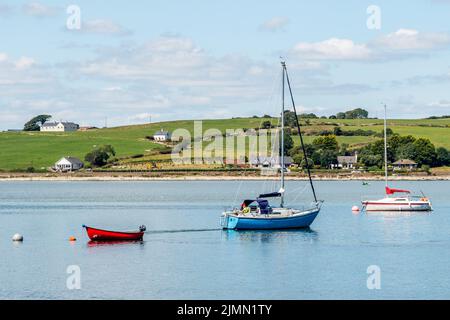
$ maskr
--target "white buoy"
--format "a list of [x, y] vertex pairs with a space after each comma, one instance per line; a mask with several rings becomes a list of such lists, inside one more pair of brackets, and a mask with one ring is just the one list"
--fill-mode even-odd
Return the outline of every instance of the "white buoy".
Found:
[[352, 211], [357, 212], [361, 211], [360, 210], [358, 206], [353, 206], [352, 209]]
[[12, 241], [19, 242], [23, 241], [23, 236], [20, 234], [16, 233], [12, 238]]

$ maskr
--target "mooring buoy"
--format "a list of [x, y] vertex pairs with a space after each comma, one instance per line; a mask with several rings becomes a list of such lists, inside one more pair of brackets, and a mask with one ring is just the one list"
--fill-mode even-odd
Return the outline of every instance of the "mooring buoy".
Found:
[[12, 240], [13, 241], [18, 242], [22, 242], [23, 240], [23, 236], [21, 234], [17, 233], [13, 235]]

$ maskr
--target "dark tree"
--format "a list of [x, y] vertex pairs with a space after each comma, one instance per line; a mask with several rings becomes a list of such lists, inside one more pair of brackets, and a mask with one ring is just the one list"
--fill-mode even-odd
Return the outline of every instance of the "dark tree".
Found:
[[333, 135], [329, 135], [325, 136], [322, 136], [317, 138], [313, 140], [313, 146], [315, 150], [320, 150], [320, 149], [324, 150], [328, 150], [337, 151], [339, 146], [336, 137]]
[[51, 118], [51, 115], [39, 115], [33, 118], [24, 125], [24, 131], [39, 131], [41, 126], [49, 119]]
[[345, 112], [345, 118], [348, 119], [364, 119], [368, 118], [368, 111], [364, 110], [366, 109], [359, 108], [355, 108], [357, 109], [350, 110]]
[[442, 147], [440, 147], [436, 149], [436, 164], [439, 166], [446, 166], [450, 165], [450, 151]]
[[296, 120], [295, 113], [292, 111], [286, 110], [284, 113], [284, 119], [285, 125], [286, 127], [290, 127], [295, 128], [297, 124], [296, 125]]
[[87, 154], [86, 153], [85, 160], [86, 161], [88, 161], [93, 166], [101, 167], [105, 165], [111, 156], [115, 156], [115, 152], [114, 148], [110, 145], [103, 145], [105, 146], [98, 147], [93, 150]]
[[267, 120], [265, 121], [263, 121], [261, 125], [261, 129], [268, 129], [272, 128], [272, 126], [271, 121]]
[[413, 143], [414, 149], [415, 147], [413, 160], [422, 166], [423, 165], [433, 165], [436, 161], [436, 152], [435, 147], [431, 142], [429, 139], [419, 138]]
[[333, 134], [336, 136], [341, 136], [342, 134], [342, 129], [339, 127], [335, 127], [333, 130]]
[[340, 112], [336, 114], [336, 118], [339, 119], [345, 119], [346, 117], [345, 113], [344, 112]]
[[284, 141], [284, 155], [286, 155], [290, 154], [290, 150], [294, 147], [294, 143], [292, 138], [290, 134], [288, 134], [285, 130]]

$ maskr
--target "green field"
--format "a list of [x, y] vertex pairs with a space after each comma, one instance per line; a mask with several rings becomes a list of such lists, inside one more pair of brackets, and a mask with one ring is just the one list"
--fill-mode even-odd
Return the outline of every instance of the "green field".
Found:
[[[52, 165], [63, 156], [75, 156], [83, 160], [86, 153], [96, 146], [100, 145], [109, 144], [115, 148], [118, 157], [124, 157], [139, 154], [147, 154], [163, 147], [145, 138], [161, 128], [172, 132], [176, 129], [183, 128], [192, 132], [194, 127], [193, 121], [174, 121], [140, 125], [101, 129], [84, 132], [56, 133], [26, 132], [0, 132], [0, 170], [7, 171], [22, 170], [32, 166], [36, 169], [46, 168]], [[405, 135], [409, 134], [419, 137], [428, 138], [438, 147], [442, 146], [450, 150], [450, 119], [422, 120], [388, 120], [388, 126], [396, 132]], [[337, 123], [343, 130], [353, 130], [360, 129], [381, 132], [383, 120], [377, 119], [346, 120], [334, 119], [311, 119], [309, 125], [303, 128], [306, 134], [305, 141], [310, 142], [316, 137], [310, 133], [322, 130], [333, 130]], [[271, 120], [273, 124], [277, 123], [277, 119], [255, 118], [237, 118], [235, 119], [207, 120], [202, 121], [204, 131], [214, 128], [223, 132], [227, 129], [250, 128], [257, 128], [264, 120]], [[360, 145], [377, 139], [371, 136], [341, 136], [337, 138], [340, 143], [346, 143], [350, 145]], [[298, 144], [298, 137], [294, 137], [294, 141]]]

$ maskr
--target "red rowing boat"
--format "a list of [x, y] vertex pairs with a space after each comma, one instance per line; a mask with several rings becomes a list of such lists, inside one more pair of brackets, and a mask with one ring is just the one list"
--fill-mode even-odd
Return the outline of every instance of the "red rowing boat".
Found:
[[93, 241], [132, 241], [143, 240], [143, 236], [146, 229], [145, 226], [140, 226], [138, 231], [129, 231], [125, 232], [115, 231], [104, 230], [90, 227], [83, 225], [87, 232], [89, 238]]

